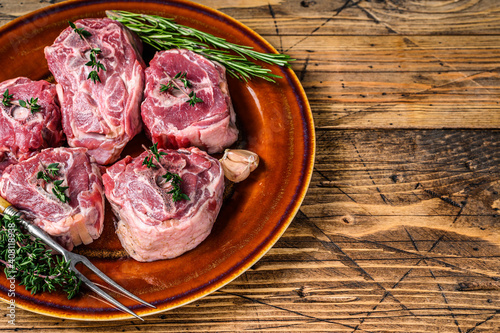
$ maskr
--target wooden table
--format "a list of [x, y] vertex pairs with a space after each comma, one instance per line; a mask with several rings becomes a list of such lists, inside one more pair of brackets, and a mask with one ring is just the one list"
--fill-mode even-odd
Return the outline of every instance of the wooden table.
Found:
[[[254, 29], [281, 51], [297, 59], [292, 66], [304, 86], [314, 114], [317, 139], [316, 163], [310, 188], [298, 215], [280, 241], [256, 265], [224, 288], [196, 302], [175, 310], [146, 318], [144, 324], [136, 320], [88, 323], [50, 318], [20, 310], [16, 314], [17, 330], [109, 332], [125, 331], [186, 332], [234, 332], [238, 331], [303, 332], [500, 332], [500, 326], [500, 71], [500, 3], [496, 0], [280, 0], [203, 0], [199, 2], [222, 11]], [[0, 23], [59, 1], [31, 0], [3, 0], [0, 6]], [[6, 317], [1, 316], [0, 329], [10, 330]]]

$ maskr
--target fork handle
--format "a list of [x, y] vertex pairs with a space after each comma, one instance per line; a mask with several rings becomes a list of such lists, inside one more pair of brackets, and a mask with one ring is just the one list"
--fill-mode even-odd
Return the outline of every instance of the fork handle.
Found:
[[68, 259], [67, 255], [68, 251], [55, 241], [43, 230], [39, 227], [35, 225], [30, 223], [22, 218], [20, 212], [6, 200], [0, 197], [0, 213], [10, 216], [19, 216], [19, 221], [26, 230], [31, 234], [39, 238], [46, 244], [51, 248], [59, 253], [64, 256], [67, 261]]
[[6, 200], [0, 196], [0, 213], [3, 214], [6, 209], [10, 206], [12, 205]]

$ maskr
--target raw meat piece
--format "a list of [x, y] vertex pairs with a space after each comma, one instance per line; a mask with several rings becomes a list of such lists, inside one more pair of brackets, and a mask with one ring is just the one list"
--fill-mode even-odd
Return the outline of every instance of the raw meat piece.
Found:
[[[51, 46], [45, 48], [45, 54], [49, 67], [57, 82], [57, 91], [61, 104], [63, 119], [62, 125], [70, 146], [88, 148], [88, 152], [100, 164], [108, 164], [117, 160], [124, 147], [142, 128], [139, 109], [143, 94], [145, 65], [139, 52], [143, 45], [135, 45], [138, 41], [121, 23], [105, 18], [103, 19], [83, 19], [75, 22], [76, 28], [83, 28], [91, 34], [87, 39], [88, 43], [69, 27], [63, 31]], [[100, 48], [101, 52], [96, 59], [103, 64], [106, 70], [97, 72], [102, 83], [86, 79], [93, 68], [86, 65], [90, 58], [90, 45], [94, 48]]]
[[[8, 167], [0, 179], [0, 195], [23, 212], [27, 218], [50, 234], [62, 245], [69, 250], [82, 243], [88, 244], [101, 235], [103, 229], [104, 213], [104, 198], [102, 182], [97, 164], [91, 161], [84, 148], [48, 148], [30, 158]], [[52, 191], [55, 180], [64, 180], [60, 186], [69, 187], [64, 193], [69, 197], [69, 202], [63, 203]], [[37, 177], [40, 171], [45, 172], [47, 167], [53, 163], [58, 163], [59, 171], [55, 176], [48, 173], [52, 181], [48, 182]]]
[[[153, 142], [158, 142], [161, 148], [174, 148], [196, 146], [211, 153], [221, 152], [224, 148], [229, 146], [237, 140], [238, 134], [235, 124], [235, 115], [229, 94], [224, 67], [188, 50], [173, 49], [156, 53], [145, 72], [146, 78], [146, 87], [144, 93], [144, 100], [141, 106], [141, 115], [146, 128], [146, 133]], [[185, 94], [178, 89], [171, 88], [167, 91], [159, 91], [162, 84], [168, 86], [169, 82], [179, 73], [186, 73], [186, 79], [192, 86], [185, 88], [183, 82], [178, 79], [174, 81], [187, 93]], [[203, 101], [190, 106], [188, 95], [193, 92]]]
[[[145, 262], [176, 257], [194, 248], [208, 236], [221, 207], [224, 187], [224, 176], [219, 161], [195, 147], [185, 149], [173, 150], [158, 150], [169, 154], [160, 157], [161, 164], [155, 159], [156, 168], [149, 168], [142, 164], [148, 153], [146, 152], [135, 158], [128, 156], [107, 169], [103, 177], [106, 196], [119, 220], [116, 225], [116, 231], [123, 246], [133, 259]], [[182, 179], [181, 186], [182, 192], [188, 195], [189, 200], [174, 201], [168, 192], [172, 190], [172, 182], [166, 182], [162, 176], [168, 172], [177, 173]]]
[[18, 162], [16, 158], [14, 158], [10, 152], [2, 152], [4, 153], [0, 153], [0, 176], [2, 175], [4, 171], [8, 166], [12, 164], [16, 164]]
[[[61, 116], [58, 104], [55, 85], [43, 80], [37, 81], [33, 81], [25, 77], [21, 77], [12, 79], [0, 83], [0, 95], [3, 95], [8, 89], [8, 95], [12, 95], [9, 107], [0, 102], [0, 175], [7, 165], [14, 163], [21, 158], [27, 158], [44, 148], [61, 145], [64, 138], [61, 126]], [[39, 111], [33, 113], [27, 108], [18, 105], [20, 100], [32, 100], [38, 98], [37, 103], [40, 106]]]

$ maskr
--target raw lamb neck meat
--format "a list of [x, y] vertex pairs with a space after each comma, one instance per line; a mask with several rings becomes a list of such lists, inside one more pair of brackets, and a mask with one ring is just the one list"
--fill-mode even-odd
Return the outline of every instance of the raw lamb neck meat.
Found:
[[[63, 119], [62, 125], [70, 146], [88, 148], [88, 152], [100, 164], [108, 164], [117, 160], [124, 147], [142, 128], [139, 109], [143, 94], [145, 65], [140, 54], [142, 47], [140, 40], [136, 38], [120, 23], [110, 19], [83, 19], [75, 22], [76, 27], [85, 29], [92, 35], [83, 39], [70, 27], [64, 30], [51, 46], [45, 48], [45, 54], [49, 67], [57, 82], [57, 91], [61, 104]], [[88, 79], [89, 74], [94, 68], [87, 65], [90, 58], [91, 48], [98, 48], [102, 51], [97, 55], [96, 60], [104, 66], [106, 70], [99, 70], [98, 74], [101, 82]]]
[[[48, 148], [30, 158], [9, 166], [5, 171], [0, 179], [0, 195], [19, 209], [28, 219], [51, 235], [62, 245], [69, 250], [82, 243], [88, 244], [99, 237], [103, 231], [104, 211], [104, 196], [102, 182], [98, 165], [90, 160], [85, 148]], [[57, 180], [62, 180], [61, 187], [69, 187], [62, 192], [68, 196], [69, 202], [63, 202], [54, 192]], [[47, 171], [47, 167], [53, 163], [57, 163], [58, 172], [54, 174]], [[40, 177], [40, 172], [47, 174], [48, 180]]]
[[[235, 114], [229, 94], [226, 78], [225, 67], [191, 51], [174, 49], [166, 51], [157, 52], [150, 65], [145, 71], [146, 83], [144, 94], [144, 100], [141, 106], [141, 113], [147, 135], [162, 148], [175, 148], [195, 146], [211, 153], [220, 152], [238, 139], [238, 131], [235, 125]], [[189, 103], [190, 99], [195, 96], [201, 100], [193, 105]], [[161, 91], [162, 85], [167, 86], [172, 85], [167, 91]], [[183, 77], [175, 79], [176, 75]]]
[[[7, 166], [21, 159], [30, 157], [41, 149], [61, 145], [64, 139], [61, 123], [61, 114], [57, 99], [56, 86], [46, 81], [33, 81], [25, 77], [20, 77], [0, 83], [0, 95], [9, 95], [11, 98], [5, 99], [6, 103], [0, 103], [0, 175]], [[38, 110], [33, 111], [26, 107], [19, 105], [19, 99], [25, 102], [34, 99], [39, 106]]]
[[[176, 257], [196, 247], [209, 235], [221, 207], [224, 188], [224, 176], [219, 161], [195, 147], [185, 149], [173, 150], [158, 149], [161, 153], [168, 153], [160, 157], [160, 163], [154, 158], [155, 167], [149, 168], [142, 163], [148, 155], [147, 151], [135, 158], [129, 156], [109, 167], [103, 177], [106, 196], [119, 220], [116, 225], [116, 232], [123, 246], [133, 259], [145, 262]], [[189, 200], [183, 199], [173, 202], [173, 185], [163, 177], [168, 172], [178, 174], [182, 180], [180, 186], [182, 192], [188, 196]]]

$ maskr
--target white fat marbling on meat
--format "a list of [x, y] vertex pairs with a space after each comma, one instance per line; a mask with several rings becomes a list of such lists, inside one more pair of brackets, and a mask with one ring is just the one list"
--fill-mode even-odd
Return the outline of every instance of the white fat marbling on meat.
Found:
[[[0, 195], [22, 211], [29, 220], [43, 229], [69, 250], [83, 242], [87, 244], [101, 235], [103, 229], [104, 215], [104, 192], [100, 172], [97, 165], [87, 154], [85, 148], [48, 148], [33, 156], [7, 168], [0, 179]], [[55, 180], [63, 180], [62, 186], [69, 186], [65, 192], [71, 200], [66, 203], [61, 202], [51, 191], [55, 184], [37, 178], [38, 171], [46, 172], [45, 168], [51, 163], [58, 163], [59, 170], [57, 176], [50, 176]]]
[[[106, 195], [118, 220], [116, 224], [116, 232], [125, 250], [137, 261], [150, 261], [176, 257], [200, 244], [209, 234], [221, 207], [224, 187], [224, 175], [219, 161], [196, 147], [176, 150], [158, 150], [169, 154], [160, 158], [161, 164], [155, 159], [156, 168], [148, 168], [141, 163], [147, 155], [146, 152], [135, 158], [127, 157], [108, 168], [103, 177]], [[191, 199], [173, 202], [169, 184], [158, 182], [159, 178], [168, 171], [177, 174], [182, 178], [181, 187], [183, 191]]]
[[87, 43], [83, 40], [69, 27], [63, 31], [51, 46], [45, 48], [45, 55], [50, 69], [58, 84], [57, 91], [61, 104], [63, 119], [62, 125], [70, 146], [87, 148], [89, 153], [100, 164], [108, 164], [117, 160], [124, 147], [142, 128], [139, 106], [142, 100], [144, 85], [144, 62], [137, 50], [143, 48], [133, 44], [139, 42], [119, 22], [106, 18], [102, 19], [84, 19], [76, 21], [75, 25], [90, 32], [93, 36], [86, 38], [91, 46], [100, 48], [102, 52], [97, 58], [107, 70], [98, 72], [101, 82], [94, 83], [87, 77], [94, 68], [85, 65], [89, 60], [90, 49]]
[[[225, 148], [233, 144], [238, 138], [238, 131], [235, 125], [235, 114], [227, 85], [225, 68], [219, 64], [211, 61], [202, 56], [190, 51], [173, 49], [156, 53], [145, 72], [146, 84], [144, 95], [144, 100], [141, 105], [141, 113], [145, 126], [146, 134], [160, 147], [177, 149], [175, 148], [195, 146], [211, 153], [220, 152]], [[187, 94], [173, 88], [167, 92], [160, 92], [161, 84], [168, 85], [169, 81], [179, 73], [186, 73], [186, 79], [191, 83], [192, 87], [184, 88], [180, 80], [176, 81]], [[187, 101], [191, 98], [185, 95], [193, 92], [204, 101], [191, 106]]]

